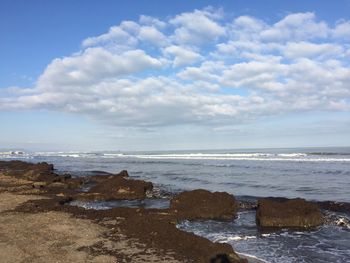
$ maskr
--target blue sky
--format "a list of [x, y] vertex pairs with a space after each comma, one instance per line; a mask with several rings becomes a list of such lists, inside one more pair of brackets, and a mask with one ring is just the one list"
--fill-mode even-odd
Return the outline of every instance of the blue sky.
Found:
[[39, 150], [150, 150], [325, 146], [350, 146], [350, 1], [129, 1], [15, 1], [3, 0], [0, 4], [1, 61], [0, 74], [0, 148], [21, 148]]

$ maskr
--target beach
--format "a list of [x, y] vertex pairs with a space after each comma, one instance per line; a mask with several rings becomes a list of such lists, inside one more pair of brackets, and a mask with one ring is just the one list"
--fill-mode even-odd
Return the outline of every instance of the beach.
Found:
[[0, 255], [7, 255], [2, 258], [3, 262], [208, 262], [217, 256], [224, 255], [232, 262], [248, 262], [239, 258], [229, 245], [214, 243], [208, 240], [177, 229], [170, 212], [166, 210], [130, 208], [116, 208], [108, 210], [87, 210], [81, 207], [66, 205], [77, 192], [76, 187], [71, 187], [75, 182], [50, 172], [53, 167], [45, 163], [32, 164], [16, 162], [2, 162], [0, 177], [1, 204], [0, 206], [1, 236]]
[[[137, 262], [208, 262], [218, 254], [230, 254], [244, 258], [249, 258], [249, 262], [310, 262], [328, 262], [343, 262], [348, 259], [349, 207], [346, 197], [347, 154], [310, 154], [283, 151], [285, 153], [179, 153], [172, 153], [140, 154], [136, 157], [129, 154], [111, 153], [54, 153], [17, 154], [6, 160], [20, 159], [34, 163], [45, 161], [55, 164], [53, 170], [61, 182], [46, 183], [53, 178], [43, 176], [41, 183], [20, 177], [1, 177], [1, 190], [4, 200], [19, 200], [6, 205], [7, 201], [2, 202], [3, 210], [14, 210], [2, 217], [4, 222], [17, 221], [16, 225], [21, 225], [23, 216], [28, 216], [28, 221], [38, 220], [44, 225], [50, 217], [66, 223], [67, 236], [71, 234], [73, 228], [78, 230], [73, 237], [63, 237], [71, 241], [68, 245], [62, 240], [50, 240], [57, 245], [62, 244], [58, 251], [66, 250], [73, 254], [66, 255], [92, 262]], [[326, 222], [319, 227], [303, 230], [296, 230], [285, 228], [272, 230], [260, 229], [256, 224], [256, 206], [261, 197], [276, 196], [291, 198], [303, 197], [320, 207]], [[206, 219], [195, 220], [174, 213], [174, 209], [170, 207], [173, 199], [184, 191], [192, 191], [199, 188], [234, 194], [239, 207], [234, 218], [222, 220], [212, 219], [205, 213]], [[327, 192], [318, 195], [318, 199], [312, 197], [321, 190], [316, 188], [323, 182], [315, 183], [313, 189], [305, 188], [306, 177], [301, 184], [297, 181], [303, 179], [302, 172], [317, 175], [320, 170], [319, 178], [337, 176], [337, 180], [333, 177], [332, 184], [337, 184], [342, 177], [343, 183], [339, 182], [339, 190], [333, 193], [332, 200]], [[110, 176], [117, 174], [125, 169], [129, 170], [121, 173], [127, 182], [119, 176], [114, 183], [122, 186], [112, 198], [104, 180]], [[258, 165], [260, 176], [274, 170], [271, 182], [267, 176], [260, 187], [255, 186], [254, 180], [260, 178], [253, 176]], [[294, 174], [294, 184], [289, 184], [289, 191], [284, 191], [284, 185], [288, 184], [289, 177], [283, 176], [283, 171], [289, 171], [290, 175]], [[10, 225], [2, 229], [13, 229], [21, 236], [26, 237], [29, 233], [22, 232]], [[148, 189], [153, 184], [152, 190], [145, 195], [136, 189]], [[83, 227], [94, 231], [86, 233], [78, 224], [92, 227]], [[131, 195], [124, 189], [135, 187], [135, 192]], [[38, 232], [39, 224], [31, 226], [33, 233]], [[44, 230], [43, 239], [48, 238], [49, 228]], [[24, 247], [31, 244], [30, 239], [25, 238]], [[83, 240], [83, 235], [90, 235], [89, 242]], [[7, 240], [11, 240], [11, 235], [3, 233]], [[245, 171], [245, 177], [239, 175], [241, 170]], [[93, 179], [100, 185], [94, 187]], [[40, 250], [33, 253], [38, 257]], [[302, 191], [292, 191], [298, 188]], [[9, 249], [6, 245], [3, 249]]]
[[170, 1], [154, 0], [120, 1], [82, 1], [9, 0], [0, 2], [0, 27], [3, 37], [1, 41], [0, 96], [0, 263], [127, 262], [262, 263], [350, 263], [350, 0], [326, 1], [244, 1], [236, 0]]

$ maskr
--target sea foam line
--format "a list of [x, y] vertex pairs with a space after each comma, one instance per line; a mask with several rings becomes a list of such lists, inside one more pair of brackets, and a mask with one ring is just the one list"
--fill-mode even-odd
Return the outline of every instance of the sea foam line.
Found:
[[350, 162], [350, 158], [298, 158], [264, 157], [242, 157], [238, 156], [216, 155], [123, 155], [123, 157], [137, 158], [142, 159], [155, 159], [162, 160], [160, 159], [183, 160], [242, 160], [263, 161], [282, 161], [305, 162]]
[[145, 159], [168, 160], [239, 160], [246, 161], [244, 160], [259, 161], [277, 161], [300, 162], [350, 162], [350, 158], [345, 158], [313, 157], [305, 153], [233, 153], [207, 153], [165, 154], [134, 154], [112, 153], [100, 153], [78, 152], [70, 151], [72, 152], [48, 152], [24, 153], [20, 155], [14, 154], [9, 154], [9, 152], [0, 152], [0, 158], [31, 158], [36, 156], [43, 157], [60, 157], [83, 158], [130, 158]]
[[262, 259], [250, 254], [238, 252], [236, 252], [240, 257], [247, 258], [249, 261], [250, 263], [252, 260], [252, 263], [254, 259], [255, 261], [253, 262], [260, 263], [270, 263], [267, 261]]

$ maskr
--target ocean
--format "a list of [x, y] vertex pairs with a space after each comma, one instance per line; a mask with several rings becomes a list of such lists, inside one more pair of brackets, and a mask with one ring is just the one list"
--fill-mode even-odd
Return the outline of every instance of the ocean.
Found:
[[[283, 197], [292, 198], [299, 197], [314, 201], [327, 201], [350, 202], [350, 147], [325, 148], [264, 149], [230, 150], [180, 151], [146, 152], [5, 152], [0, 152], [0, 159], [17, 159], [38, 162], [46, 161], [54, 164], [58, 172], [63, 173], [68, 172], [75, 176], [97, 174], [101, 171], [116, 173], [122, 170], [127, 170], [132, 178], [151, 181], [160, 192], [164, 194], [165, 204], [167, 195], [172, 195], [181, 191], [201, 188], [213, 191], [224, 191], [235, 195], [241, 201], [255, 201], [261, 197]], [[346, 224], [342, 226], [335, 225], [337, 220], [350, 221], [350, 213], [332, 213], [327, 216], [335, 220], [316, 229], [304, 231], [294, 231], [286, 229], [270, 232], [263, 231], [255, 226], [255, 211], [244, 211], [239, 213], [238, 218], [232, 221], [198, 221], [194, 222], [184, 221], [177, 226], [181, 229], [198, 234], [214, 241], [231, 243], [235, 250], [243, 254], [253, 255], [267, 262], [350, 262], [350, 225]], [[117, 202], [90, 204], [98, 209], [102, 209], [122, 204]], [[157, 203], [151, 202], [151, 205], [162, 207], [164, 202]], [[145, 202], [131, 203], [132, 206], [145, 205]]]

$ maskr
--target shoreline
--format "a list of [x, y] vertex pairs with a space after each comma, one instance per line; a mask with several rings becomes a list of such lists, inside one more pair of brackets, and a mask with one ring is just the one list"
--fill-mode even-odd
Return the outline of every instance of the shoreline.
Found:
[[[60, 229], [60, 233], [65, 233], [65, 239], [56, 237], [50, 240], [58, 250], [72, 256], [85, 259], [80, 262], [98, 262], [102, 258], [106, 262], [140, 262], [241, 262], [264, 263], [265, 261], [254, 256], [234, 251], [231, 245], [222, 243], [215, 243], [207, 239], [179, 229], [175, 226], [182, 220], [210, 219], [233, 220], [238, 211], [257, 210], [257, 204], [251, 200], [246, 202], [235, 200], [234, 196], [221, 192], [212, 193], [205, 190], [196, 190], [179, 193], [175, 196], [167, 197], [170, 201], [169, 207], [165, 208], [125, 207], [115, 207], [103, 210], [95, 209], [87, 209], [78, 205], [73, 205], [72, 201], [86, 202], [107, 201], [127, 201], [154, 200], [162, 194], [149, 182], [129, 178], [127, 171], [123, 171], [118, 174], [102, 173], [98, 175], [75, 178], [67, 174], [56, 174], [53, 165], [45, 163], [27, 163], [20, 161], [0, 161], [0, 217], [1, 223], [0, 234], [3, 238], [0, 243], [0, 253], [12, 254], [16, 251], [28, 250], [32, 244], [25, 241], [30, 239], [31, 235], [35, 236], [42, 230], [40, 225], [31, 225], [33, 220], [42, 222], [43, 229], [43, 235], [38, 237], [44, 240], [53, 236], [52, 229]], [[307, 210], [310, 205], [327, 211], [350, 212], [350, 204], [327, 201], [310, 203], [300, 200], [291, 200], [284, 198], [265, 198], [266, 207], [279, 205], [283, 210], [284, 202], [294, 204], [298, 207], [302, 204]], [[80, 219], [87, 229], [96, 229], [90, 243], [82, 237], [75, 240], [69, 231], [80, 229], [74, 236], [85, 235], [84, 230], [73, 223]], [[13, 236], [5, 229], [12, 229], [26, 246], [8, 248], [14, 243]], [[206, 197], [205, 206], [194, 214], [192, 210], [199, 205], [198, 194]], [[35, 262], [48, 262], [39, 260], [41, 252], [32, 247], [33, 252], [22, 254], [24, 258], [34, 253]], [[187, 195], [181, 203], [187, 207], [184, 211], [178, 211], [174, 204]], [[52, 220], [61, 223], [61, 226], [50, 224]], [[29, 230], [22, 218], [28, 218]], [[227, 209], [233, 201], [232, 214]], [[5, 262], [17, 262], [13, 257]], [[217, 210], [217, 204], [226, 204]], [[74, 239], [67, 245], [66, 239]], [[264, 216], [265, 211], [260, 211], [260, 216]], [[9, 221], [18, 222], [14, 226]], [[55, 262], [64, 262], [58, 258]], [[52, 258], [56, 255], [53, 249]], [[259, 218], [261, 222], [267, 219]], [[204, 208], [205, 214], [200, 211]], [[49, 216], [51, 221], [46, 221]], [[290, 216], [284, 217], [289, 220]]]
[[[79, 190], [82, 178], [71, 178], [67, 175], [58, 175], [53, 172], [53, 166], [45, 163], [33, 164], [15, 161], [13, 162], [0, 162], [0, 193], [4, 209], [0, 210], [1, 234], [0, 253], [9, 255], [5, 262], [18, 262], [16, 255], [20, 255], [21, 259], [33, 262], [165, 262], [175, 263], [180, 262], [248, 262], [237, 255], [230, 245], [211, 242], [209, 240], [181, 230], [176, 227], [176, 218], [169, 209], [152, 209], [119, 207], [106, 210], [96, 210], [67, 205], [71, 201], [78, 196], [85, 194]], [[111, 176], [101, 176], [93, 179], [102, 181]], [[139, 180], [126, 180], [136, 184], [144, 184]], [[35, 240], [45, 240], [39, 246]], [[111, 177], [121, 179], [118, 174]], [[45, 242], [55, 246], [44, 246]], [[20, 244], [14, 241], [21, 240]], [[84, 228], [79, 227], [82, 223]]]

